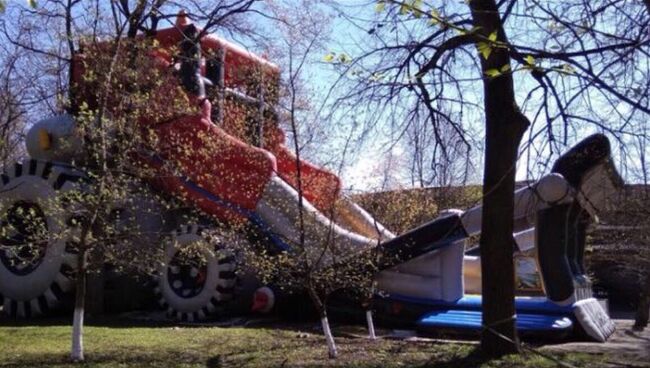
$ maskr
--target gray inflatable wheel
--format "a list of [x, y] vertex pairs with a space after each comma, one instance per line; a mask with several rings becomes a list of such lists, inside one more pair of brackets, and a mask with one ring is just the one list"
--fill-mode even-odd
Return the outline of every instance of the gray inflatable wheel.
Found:
[[60, 304], [62, 297], [73, 288], [73, 274], [76, 267], [76, 255], [74, 249], [75, 228], [68, 225], [66, 204], [61, 199], [61, 194], [77, 188], [82, 176], [76, 174], [70, 169], [58, 166], [50, 162], [30, 159], [21, 163], [17, 163], [0, 174], [0, 299], [4, 314], [14, 317], [29, 317], [46, 313]]
[[187, 225], [180, 228], [169, 237], [165, 249], [165, 261], [158, 274], [158, 285], [155, 290], [159, 298], [159, 304], [167, 310], [168, 317], [179, 320], [189, 322], [202, 320], [223, 311], [225, 304], [233, 299], [237, 282], [235, 258], [224, 246], [223, 238], [197, 225]]

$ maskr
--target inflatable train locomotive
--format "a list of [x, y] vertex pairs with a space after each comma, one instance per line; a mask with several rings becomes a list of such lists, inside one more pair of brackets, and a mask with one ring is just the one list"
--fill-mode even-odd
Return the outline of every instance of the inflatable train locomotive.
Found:
[[[246, 79], [254, 74], [277, 87], [280, 71], [276, 65], [214, 35], [203, 35], [198, 42], [192, 42], [201, 31], [180, 14], [174, 27], [155, 32], [160, 51], [149, 55], [172, 83], [180, 85], [196, 112], [168, 119], [140, 118], [134, 122], [154, 133], [157, 143], [138, 156], [137, 163], [160, 174], [142, 179], [152, 189], [174, 197], [205, 215], [203, 223], [183, 223], [175, 210], [156, 206], [155, 217], [150, 211], [134, 214], [139, 224], [153, 234], [166, 234], [148, 241], [165, 246], [166, 261], [158, 277], [156, 293], [171, 317], [192, 322], [215, 314], [240, 297], [235, 260], [206, 248], [201, 269], [181, 264], [178, 250], [197, 241], [216, 242], [204, 234], [226, 222], [243, 222], [266, 238], [266, 248], [287, 253], [300, 241], [300, 212], [304, 215], [306, 247], [317, 247], [325, 233], [332, 238], [336, 248], [352, 255], [376, 247], [387, 255], [399, 253], [403, 262], [377, 273], [377, 311], [428, 332], [439, 328], [473, 330], [480, 329], [480, 257], [476, 251], [465, 252], [468, 237], [481, 233], [481, 207], [446, 211], [442, 216], [401, 235], [391, 233], [361, 208], [341, 194], [341, 181], [333, 174], [297, 157], [284, 145], [285, 137], [277, 122], [277, 94]], [[568, 336], [580, 333], [602, 342], [613, 332], [613, 324], [594, 296], [583, 263], [586, 228], [602, 208], [608, 195], [622, 184], [611, 161], [609, 142], [603, 135], [594, 135], [574, 147], [556, 162], [551, 173], [515, 192], [515, 259], [526, 261], [518, 269], [519, 280], [530, 287], [517, 298], [517, 326], [522, 333]], [[61, 115], [36, 122], [25, 137], [30, 158], [7, 168], [1, 176], [0, 215], [3, 226], [11, 228], [0, 235], [0, 297], [3, 313], [19, 318], [49, 313], [72, 288], [76, 258], [65, 237], [51, 237], [43, 241], [37, 260], [21, 262], [24, 241], [30, 236], [23, 213], [35, 214], [50, 234], [62, 234], [66, 221], [58, 221], [48, 204], [87, 181], [83, 169], [72, 165], [83, 151], [73, 115]], [[258, 310], [272, 310], [274, 302], [273, 290], [262, 286], [251, 298], [266, 296]], [[73, 83], [83, 84], [84, 54], [75, 55]], [[303, 200], [299, 201], [296, 171], [300, 166]], [[216, 144], [205, 145], [205, 137]], [[166, 91], [151, 91], [163, 95]]]

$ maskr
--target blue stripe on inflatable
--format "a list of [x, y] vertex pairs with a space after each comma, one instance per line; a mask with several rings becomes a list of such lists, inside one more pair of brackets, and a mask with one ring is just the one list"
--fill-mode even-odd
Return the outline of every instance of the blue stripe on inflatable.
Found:
[[[479, 295], [468, 295], [454, 302], [409, 297], [395, 294], [391, 294], [387, 299], [409, 304], [415, 304], [430, 307], [436, 310], [465, 310], [478, 311], [482, 310], [482, 297]], [[546, 297], [515, 297], [515, 306], [518, 313], [528, 313], [548, 315], [572, 315], [573, 311], [573, 306], [561, 306], [551, 302]]]
[[292, 250], [291, 246], [286, 243], [272, 231], [267, 223], [263, 221], [261, 217], [255, 213], [252, 213], [248, 218], [251, 222], [261, 229], [264, 234], [268, 236], [276, 247], [281, 251], [290, 251]]
[[[269, 226], [253, 211], [251, 211], [236, 204], [223, 199], [203, 188], [189, 178], [184, 176], [177, 177], [185, 187], [198, 193], [210, 201], [235, 212], [249, 219], [249, 221], [262, 230], [262, 232], [270, 238], [272, 243], [281, 251], [288, 251], [292, 248], [276, 235], [276, 234], [271, 231]], [[163, 163], [163, 160], [155, 154], [148, 157], [159, 163]]]
[[248, 218], [254, 225], [258, 227], [271, 239], [272, 243], [282, 251], [287, 251], [291, 249], [291, 247], [280, 239], [276, 234], [271, 231], [269, 226], [254, 212], [241, 207], [231, 202], [226, 201], [199, 186], [199, 185], [184, 177], [180, 177], [181, 182], [188, 188], [197, 192], [210, 201], [234, 211]]
[[[466, 330], [482, 330], [482, 320], [481, 311], [473, 310], [443, 310], [429, 313], [425, 315], [417, 322], [417, 326], [423, 330], [431, 330], [443, 328]], [[518, 313], [516, 317], [516, 326], [519, 331], [524, 333], [554, 331], [561, 331], [570, 332], [573, 328], [573, 324], [570, 318], [561, 316], [523, 313]]]

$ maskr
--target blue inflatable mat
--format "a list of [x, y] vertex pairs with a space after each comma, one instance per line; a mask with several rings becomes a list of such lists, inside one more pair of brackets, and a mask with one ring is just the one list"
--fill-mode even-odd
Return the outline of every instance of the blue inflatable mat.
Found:
[[[482, 327], [481, 323], [482, 321], [481, 311], [475, 310], [441, 310], [425, 314], [416, 324], [420, 330], [452, 329], [465, 330], [475, 330], [480, 331]], [[573, 324], [570, 318], [566, 317], [539, 314], [521, 313], [517, 313], [516, 326], [518, 330], [523, 333], [556, 332], [572, 332]]]
[[[431, 307], [431, 309], [440, 310], [465, 310], [482, 311], [482, 297], [479, 295], [467, 295], [462, 298], [452, 302], [439, 300], [422, 299], [393, 294], [386, 299], [405, 303]], [[571, 305], [565, 306], [561, 306], [551, 302], [547, 299], [543, 297], [515, 297], [515, 307], [518, 313], [536, 314], [545, 315], [559, 315], [564, 316], [573, 314], [573, 308]]]

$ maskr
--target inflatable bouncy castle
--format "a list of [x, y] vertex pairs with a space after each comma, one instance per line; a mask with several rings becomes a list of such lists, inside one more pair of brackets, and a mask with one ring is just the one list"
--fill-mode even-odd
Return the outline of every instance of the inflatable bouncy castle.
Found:
[[[242, 295], [237, 288], [237, 262], [217, 250], [222, 244], [205, 249], [200, 266], [185, 264], [179, 253], [186, 245], [199, 241], [214, 242], [227, 241], [205, 236], [212, 230], [235, 226], [255, 234], [270, 253], [291, 253], [299, 243], [321, 255], [314, 258], [318, 267], [327, 267], [341, 254], [352, 256], [374, 249], [388, 258], [398, 259], [376, 274], [378, 312], [424, 332], [442, 328], [480, 330], [480, 249], [466, 251], [468, 238], [481, 232], [481, 206], [465, 210], [451, 210], [423, 225], [398, 236], [381, 225], [372, 216], [342, 194], [340, 178], [330, 172], [304, 160], [299, 160], [286, 145], [277, 109], [280, 69], [274, 64], [214, 35], [205, 34], [180, 14], [175, 26], [138, 39], [155, 43], [155, 51], [147, 53], [152, 66], [160, 71], [161, 82], [152, 84], [151, 96], [161, 108], [132, 118], [137, 130], [148, 139], [131, 156], [144, 173], [139, 178], [153, 189], [202, 214], [201, 223], [186, 223], [178, 217], [179, 210], [156, 207], [156, 216], [139, 213], [136, 220], [154, 233], [166, 232], [166, 236], [149, 240], [154, 244], [164, 244], [166, 259], [157, 279], [156, 295], [171, 317], [191, 322], [214, 315]], [[596, 217], [609, 195], [622, 183], [611, 161], [609, 142], [603, 135], [589, 137], [558, 159], [551, 173], [515, 192], [516, 258], [529, 261], [518, 273], [519, 279], [533, 280], [528, 295], [517, 297], [517, 327], [524, 333], [569, 336], [579, 333], [603, 342], [613, 331], [611, 320], [595, 298], [583, 264], [586, 228]], [[0, 217], [13, 228], [0, 237], [0, 296], [5, 314], [22, 318], [49, 312], [71, 288], [75, 265], [74, 253], [67, 238], [53, 237], [42, 242], [36, 262], [19, 262], [24, 242], [31, 230], [22, 214], [31, 213], [47, 232], [60, 234], [67, 221], [55, 221], [47, 203], [64, 193], [92, 183], [80, 165], [84, 142], [76, 133], [78, 116], [71, 114], [46, 119], [34, 124], [25, 139], [30, 158], [4, 170], [0, 195]], [[90, 53], [80, 52], [73, 60], [73, 88], [88, 107], [97, 104], [92, 91], [97, 88], [84, 75], [88, 72]], [[266, 304], [255, 309], [270, 311], [276, 298], [271, 288], [262, 286]], [[166, 111], [180, 96], [187, 109]], [[318, 250], [323, 238], [328, 238], [332, 246], [324, 255]]]

